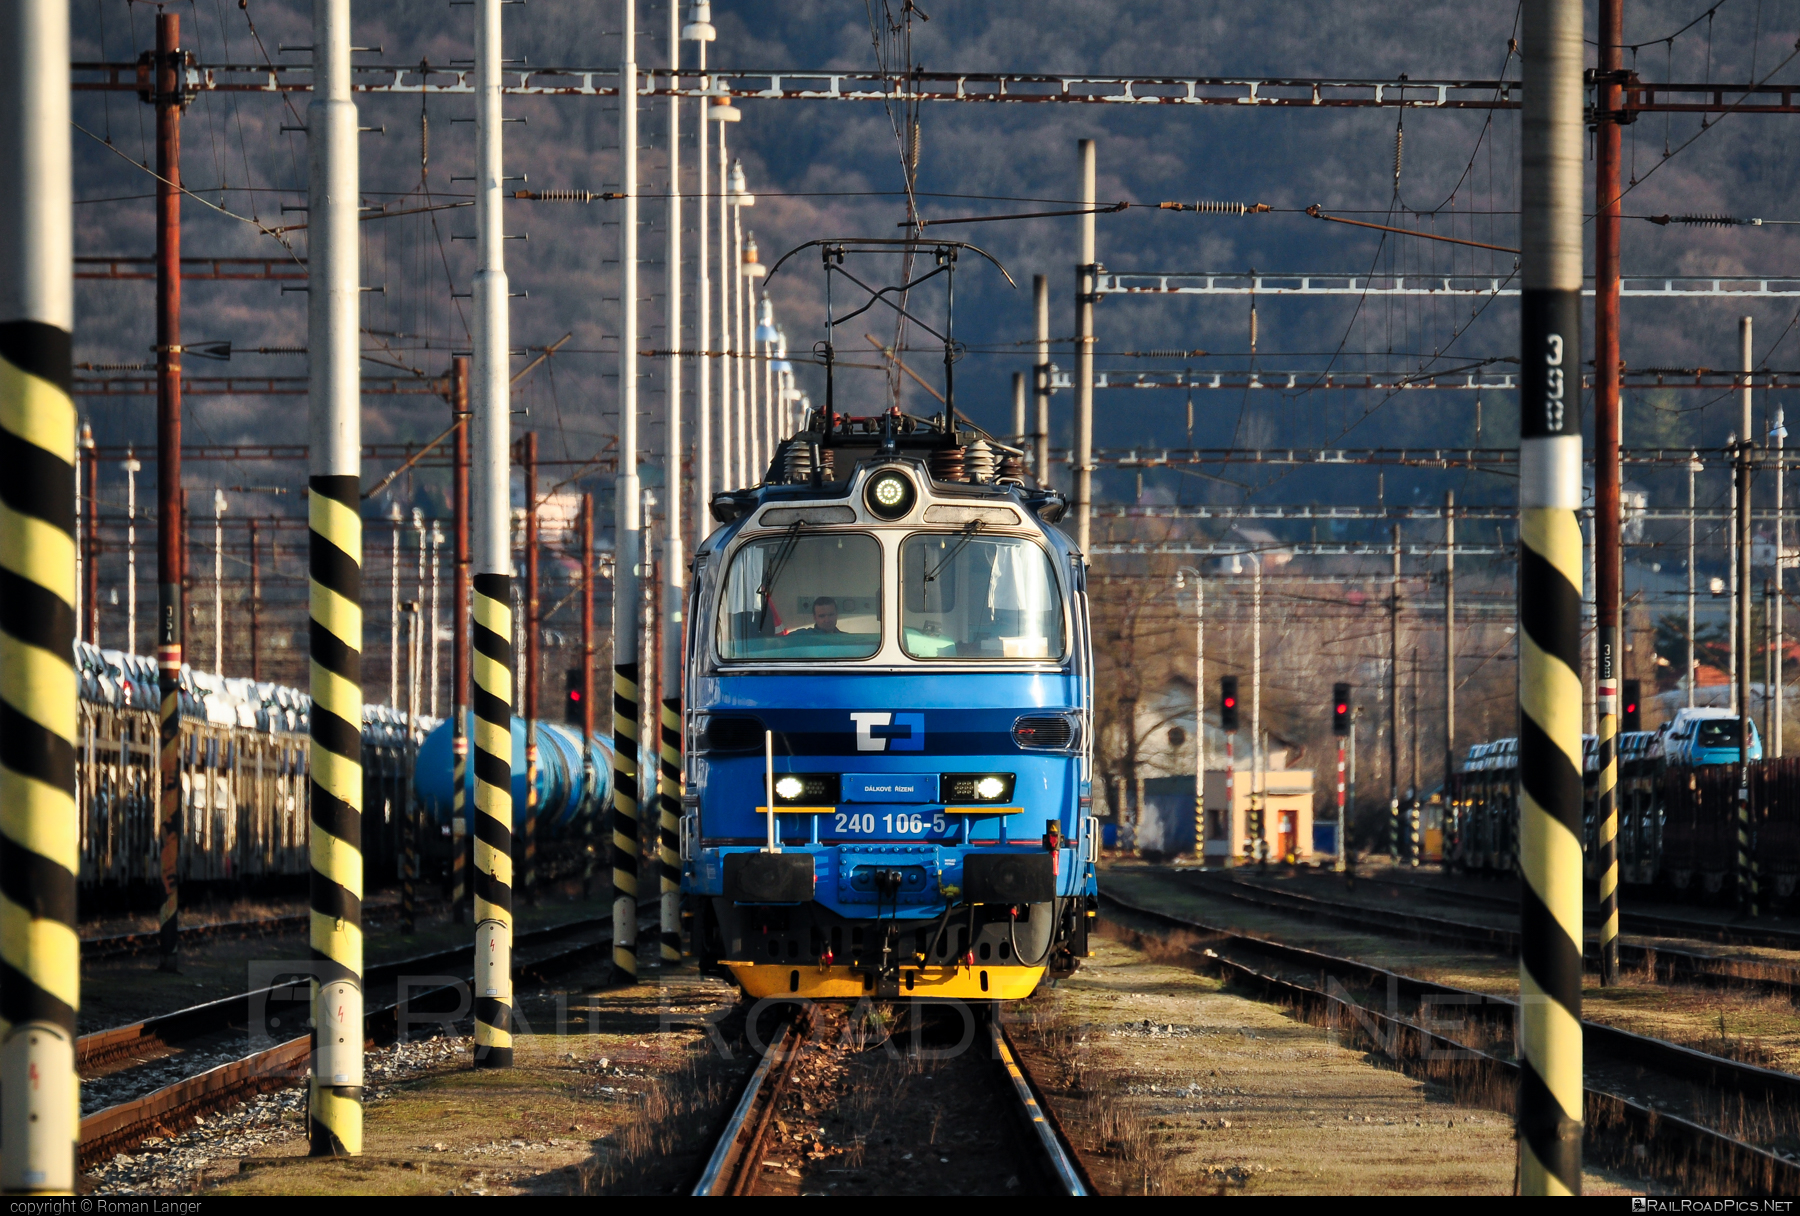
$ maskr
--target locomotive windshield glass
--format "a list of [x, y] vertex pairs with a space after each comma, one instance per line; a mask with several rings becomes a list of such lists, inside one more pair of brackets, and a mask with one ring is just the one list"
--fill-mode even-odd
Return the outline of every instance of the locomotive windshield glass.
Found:
[[901, 555], [903, 648], [909, 656], [925, 659], [1061, 659], [1065, 651], [1062, 597], [1047, 552], [1027, 538], [984, 537], [974, 530], [957, 533], [914, 534], [905, 540]]
[[797, 526], [781, 533], [749, 542], [736, 552], [726, 580], [718, 620], [718, 650], [726, 660], [769, 660], [858, 659], [871, 657], [881, 648], [882, 556], [878, 541], [866, 534], [804, 532]]

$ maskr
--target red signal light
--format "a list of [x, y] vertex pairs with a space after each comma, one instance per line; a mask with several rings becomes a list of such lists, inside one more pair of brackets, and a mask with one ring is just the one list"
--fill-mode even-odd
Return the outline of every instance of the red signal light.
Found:
[[1340, 703], [1336, 706], [1335, 712], [1339, 714], [1343, 714], [1347, 712], [1347, 705]]
[[1235, 697], [1226, 697], [1223, 704], [1227, 707], [1235, 707], [1237, 702]]

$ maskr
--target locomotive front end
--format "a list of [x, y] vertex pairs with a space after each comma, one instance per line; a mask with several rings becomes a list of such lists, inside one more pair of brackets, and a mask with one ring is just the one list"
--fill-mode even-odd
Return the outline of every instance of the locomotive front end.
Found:
[[737, 516], [697, 553], [689, 639], [687, 790], [683, 822], [683, 883], [692, 943], [703, 962], [726, 967], [752, 997], [1019, 999], [1084, 956], [1094, 888], [1087, 776], [1090, 683], [1081, 557], [1034, 510], [1046, 497], [1017, 485], [938, 482], [928, 461], [896, 451], [892, 436], [838, 482], [819, 476], [736, 495]]

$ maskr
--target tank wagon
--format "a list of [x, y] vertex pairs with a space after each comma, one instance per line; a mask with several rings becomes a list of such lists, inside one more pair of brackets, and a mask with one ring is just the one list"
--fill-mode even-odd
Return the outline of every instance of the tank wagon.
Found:
[[[550, 850], [539, 865], [540, 873], [556, 874], [567, 869], [574, 858], [592, 858], [612, 791], [613, 751], [608, 742], [590, 737], [584, 749], [579, 728], [538, 721], [539, 758], [533, 800], [527, 778], [525, 720], [515, 716], [511, 722], [511, 775], [514, 841], [522, 844], [533, 829], [536, 841]], [[441, 872], [451, 859], [457, 838], [454, 817], [453, 725], [445, 720], [426, 734], [417, 752], [414, 787], [425, 821], [424, 861], [429, 870]], [[472, 763], [465, 766], [464, 806], [466, 814], [474, 814], [474, 776]], [[472, 711], [466, 723], [467, 738], [473, 739], [474, 724]]]

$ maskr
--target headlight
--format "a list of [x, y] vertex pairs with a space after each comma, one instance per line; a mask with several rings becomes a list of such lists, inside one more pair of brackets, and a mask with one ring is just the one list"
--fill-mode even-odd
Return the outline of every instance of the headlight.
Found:
[[[778, 807], [785, 806], [817, 807], [834, 805], [839, 801], [840, 779], [839, 774], [799, 773], [777, 774], [774, 785], [775, 802]], [[758, 773], [757, 784], [760, 799], [762, 776]]]
[[886, 520], [897, 520], [910, 512], [916, 499], [916, 491], [911, 479], [902, 472], [890, 469], [877, 474], [869, 481], [865, 494], [865, 500], [870, 511], [879, 518]]
[[960, 774], [943, 774], [940, 779], [940, 801], [950, 804], [1003, 803], [1012, 800], [1015, 786], [1015, 775], [1010, 773], [964, 773]]

